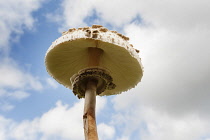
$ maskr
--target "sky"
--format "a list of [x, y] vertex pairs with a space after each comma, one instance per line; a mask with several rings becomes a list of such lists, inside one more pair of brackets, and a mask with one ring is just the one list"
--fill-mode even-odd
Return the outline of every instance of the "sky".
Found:
[[129, 37], [134, 47], [140, 50], [140, 55], [144, 69], [144, 74], [142, 80], [135, 88], [123, 93], [119, 95], [97, 97], [97, 105], [96, 114], [99, 139], [102, 140], [210, 140], [210, 45], [210, 11], [210, 0], [167, 0], [158, 1], [153, 0], [37, 0], [0, 0], [0, 125], [0, 140], [84, 140], [82, 116], [84, 100], [78, 98], [72, 94], [72, 91], [57, 83], [46, 71], [44, 63], [45, 53], [55, 39], [61, 36], [61, 33], [71, 28], [75, 28], [99, 24], [123, 34]]

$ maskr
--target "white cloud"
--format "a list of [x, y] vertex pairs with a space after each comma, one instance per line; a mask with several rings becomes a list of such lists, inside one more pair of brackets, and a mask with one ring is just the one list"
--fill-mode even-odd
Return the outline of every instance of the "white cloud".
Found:
[[[51, 109], [40, 117], [38, 117], [33, 120], [29, 121], [30, 120], [25, 120], [19, 123], [9, 119], [0, 116], [0, 124], [1, 122], [0, 131], [0, 136], [1, 140], [8, 140], [12, 139], [21, 140], [35, 140], [39, 139], [43, 140], [60, 139], [66, 140], [64, 139], [80, 140], [84, 139], [83, 128], [82, 116], [83, 114], [84, 100], [80, 100], [80, 101], [76, 103], [71, 107], [70, 107], [66, 104], [64, 104], [60, 101], [57, 102], [55, 107]], [[113, 137], [114, 133], [114, 128], [103, 123], [102, 123], [98, 125], [99, 129], [99, 133], [101, 136], [105, 136], [105, 138], [109, 139]], [[98, 112], [104, 108], [106, 104], [106, 99], [101, 97], [97, 99]], [[106, 131], [105, 131], [101, 129], [106, 129]]]
[[[73, 107], [70, 108], [68, 105], [63, 105], [60, 101], [56, 103], [56, 107], [45, 113], [40, 119], [40, 129], [46, 139], [49, 139], [55, 137], [60, 137], [64, 139], [68, 139], [79, 140], [84, 139], [83, 128], [83, 124], [82, 120], [84, 105], [84, 100], [80, 100], [79, 102], [75, 103]], [[97, 98], [96, 110], [96, 114], [99, 114], [101, 110], [105, 107], [106, 103], [106, 99], [101, 97]], [[112, 132], [107, 132], [106, 135], [109, 138]], [[112, 129], [108, 125], [107, 128]]]
[[122, 137], [117, 139], [118, 140], [129, 140], [129, 137], [125, 136]]
[[165, 28], [166, 27], [171, 29], [180, 30], [184, 30], [193, 28], [197, 26], [202, 26], [207, 25], [210, 21], [207, 17], [210, 15], [207, 11], [210, 7], [209, 2], [208, 0], [203, 0], [205, 1], [199, 2], [198, 0], [186, 1], [188, 0], [180, 1], [173, 0], [171, 1], [167, 1], [155, 2], [151, 0], [147, 1], [145, 1], [140, 3], [139, 11], [143, 18], [143, 19], [152, 24], [156, 25], [156, 26]]
[[38, 119], [34, 119], [34, 120], [30, 122], [31, 121], [24, 121], [19, 124], [15, 123], [17, 122], [12, 122], [14, 125], [11, 130], [11, 131], [8, 132], [8, 136], [7, 137], [12, 139], [21, 140], [36, 140], [38, 137], [37, 133], [39, 133]]
[[12, 120], [4, 118], [5, 117], [0, 116], [0, 124], [1, 122], [0, 131], [0, 136], [1, 140], [6, 140], [7, 134], [8, 134], [7, 131], [10, 131], [12, 126], [13, 126], [13, 124]]
[[[124, 1], [116, 0], [113, 1], [109, 0], [101, 0], [96, 3], [94, 8], [95, 8], [97, 12], [100, 19], [105, 21], [107, 23], [112, 24], [110, 25], [120, 26], [124, 24], [128, 23], [133, 19], [139, 14], [138, 11], [139, 6], [138, 3], [140, 3], [139, 1], [135, 0], [128, 0]], [[111, 10], [112, 9], [114, 10]]]
[[26, 98], [30, 95], [28, 91], [34, 90], [39, 91], [43, 89], [42, 83], [41, 83], [39, 78], [32, 76], [29, 72], [25, 71], [18, 66], [15, 61], [9, 58], [3, 58], [0, 62], [1, 63], [0, 68], [0, 106], [1, 104], [0, 110], [7, 111], [8, 111], [12, 110], [15, 106], [12, 104], [11, 103], [12, 100], [19, 100], [19, 101]]
[[97, 0], [92, 0], [88, 1], [84, 0], [80, 1], [74, 0], [64, 0], [62, 4], [63, 9], [64, 7], [63, 15], [64, 17], [62, 18], [67, 18], [64, 21], [64, 22], [67, 26], [68, 28], [68, 26], [73, 27], [78, 26], [78, 25], [82, 26], [86, 25], [84, 23], [84, 18], [92, 14], [93, 6], [96, 1]]
[[11, 104], [7, 102], [0, 102], [0, 110], [4, 111], [7, 112], [5, 111], [9, 111], [13, 109], [14, 109], [14, 105]]
[[50, 138], [51, 137], [55, 136], [59, 136], [65, 139], [73, 139], [78, 140], [83, 139], [83, 131], [82, 116], [83, 106], [83, 102], [81, 101], [77, 103], [71, 108], [67, 108], [69, 107], [66, 105], [62, 105], [62, 103], [61, 102], [57, 102], [56, 106], [57, 107], [52, 109], [43, 115], [40, 120], [40, 129], [45, 135], [45, 136]]
[[169, 139], [174, 140], [197, 140], [202, 138], [202, 136], [209, 135], [210, 124], [209, 124], [208, 120], [204, 120], [195, 114], [188, 115], [184, 117], [180, 118], [174, 118], [167, 114], [162, 112], [158, 112], [154, 110], [147, 108], [147, 110], [144, 110], [141, 115], [142, 115], [143, 119], [146, 123], [146, 131], [142, 129], [143, 131], [141, 134], [141, 139], [146, 140], [150, 140], [154, 139], [161, 140], [165, 140]]
[[42, 89], [42, 85], [40, 81], [36, 78], [34, 77], [30, 74], [26, 72], [20, 71], [20, 69], [11, 61], [10, 60], [11, 63], [6, 62], [2, 62], [0, 68], [0, 106], [1, 104], [0, 110], [4, 111], [8, 111], [12, 110], [15, 106], [11, 104], [11, 101], [14, 100], [19, 101], [24, 99], [30, 96], [29, 92], [27, 91], [36, 90], [40, 90]]
[[54, 79], [50, 78], [46, 78], [46, 81], [48, 85], [54, 88], [58, 88], [58, 84]]
[[11, 34], [15, 34], [18, 35], [22, 33], [23, 33], [23, 29], [27, 28], [28, 29], [32, 29], [35, 20], [34, 19], [32, 16], [32, 12], [36, 11], [39, 8], [42, 1], [43, 0], [26, 0], [28, 1], [22, 0], [9, 0], [5, 1], [0, 1], [0, 18], [1, 16], [0, 23], [0, 51], [7, 51], [9, 50], [8, 45], [9, 47], [9, 41], [11, 41], [15, 38], [11, 38]]
[[125, 107], [123, 111], [121, 110], [116, 110], [117, 113], [113, 116], [112, 120], [113, 120], [112, 124], [116, 127], [118, 132], [123, 135], [121, 139], [125, 139], [129, 140], [133, 139], [152, 140], [154, 139], [159, 140], [169, 140], [167, 139], [176, 140], [196, 140], [200, 139], [206, 135], [208, 139], [209, 134], [210, 124], [208, 119], [205, 119], [201, 116], [195, 113], [190, 114], [180, 117], [176, 117], [171, 114], [167, 112], [156, 110], [151, 107], [148, 107], [140, 105], [139, 106], [133, 106], [132, 110], [130, 107], [126, 108]]
[[[206, 62], [210, 58], [208, 46], [209, 42], [208, 37], [210, 34], [207, 30], [198, 29], [194, 29], [184, 32], [174, 32], [170, 30], [164, 29], [156, 29], [152, 30], [139, 26], [134, 25], [130, 25], [125, 29], [127, 34], [133, 38], [132, 42], [137, 46], [137, 44], [142, 44], [141, 51], [142, 60], [144, 64], [145, 68], [144, 76], [142, 81], [136, 89], [131, 92], [136, 93], [136, 96], [142, 99], [142, 102], [152, 104], [158, 108], [166, 109], [176, 114], [189, 113], [187, 112], [196, 111], [206, 114], [209, 114], [208, 108], [209, 104], [208, 99], [210, 99], [208, 92], [210, 89], [207, 84], [209, 81], [209, 76], [208, 72], [210, 67]], [[140, 39], [136, 38], [137, 35]], [[134, 100], [137, 97], [133, 97]]]
[[[56, 20], [58, 19], [57, 17], [55, 21], [62, 23], [65, 23], [61, 25], [65, 27], [63, 28], [76, 27], [83, 26], [87, 25], [86, 21], [86, 18], [91, 18], [95, 13], [98, 17], [98, 19], [93, 20], [92, 18], [91, 20], [92, 23], [109, 23], [113, 24], [120, 25], [123, 23], [127, 23], [138, 14], [136, 13], [137, 7], [127, 8], [129, 5], [133, 5], [129, 2], [131, 1], [126, 1], [122, 2], [117, 0], [115, 1], [110, 1], [98, 0], [100, 1], [94, 0], [87, 1], [83, 0], [81, 1], [71, 0], [64, 0], [61, 6], [63, 10], [62, 12], [57, 15], [62, 14], [62, 19]], [[48, 15], [47, 16], [48, 18], [54, 20], [55, 18], [54, 16]], [[108, 9], [118, 9], [116, 10], [106, 10]]]
[[210, 128], [209, 118], [210, 114], [209, 110], [210, 105], [209, 101], [210, 97], [209, 93], [210, 89], [208, 85], [209, 81], [209, 73], [210, 65], [207, 63], [210, 58], [209, 40], [208, 37], [210, 33], [207, 27], [198, 24], [196, 27], [189, 27], [192, 29], [181, 30], [183, 27], [176, 26], [179, 30], [166, 26], [162, 27], [146, 26], [134, 23], [129, 25], [125, 26], [124, 31], [131, 38], [130, 42], [139, 49], [144, 67], [144, 75], [141, 83], [135, 88], [126, 93], [115, 97], [113, 100], [115, 110], [119, 113], [114, 116], [115, 126], [120, 126], [121, 131], [129, 136], [129, 140], [134, 134], [132, 133], [138, 131], [139, 139], [146, 140], [150, 140], [154, 139], [161, 140], [169, 139], [180, 140], [196, 140], [209, 135], [208, 131]]
[[3, 88], [20, 89], [28, 89], [41, 90], [43, 88], [38, 78], [34, 77], [30, 74], [21, 70], [21, 68], [11, 59], [4, 59], [0, 61], [1, 62], [0, 71], [0, 78], [1, 76], [0, 83], [0, 87]]
[[30, 94], [24, 91], [16, 91], [8, 93], [9, 97], [11, 97], [15, 99], [20, 100], [28, 97], [29, 95]]
[[24, 87], [25, 84], [24, 84], [26, 80], [24, 75], [24, 73], [23, 73], [17, 68], [16, 68], [15, 64], [11, 64], [14, 63], [9, 60], [8, 62], [7, 59], [5, 63], [5, 61], [1, 62], [3, 64], [0, 67], [0, 73], [2, 78], [0, 80], [0, 86], [2, 87], [19, 88]]
[[96, 98], [96, 116], [98, 113], [99, 115], [102, 109], [103, 111], [103, 107], [104, 109], [105, 107], [107, 103], [107, 102], [106, 98], [98, 96]]
[[[152, 25], [160, 27], [165, 27], [177, 30], [184, 30], [193, 28], [199, 26], [204, 27], [208, 26], [210, 22], [209, 18], [205, 18], [210, 16], [208, 10], [210, 7], [209, 0], [204, 0], [201, 2], [197, 0], [188, 1], [186, 0], [158, 1], [146, 0], [126, 0], [122, 1], [118, 0], [110, 1], [112, 0], [97, 0], [85, 1], [65, 0], [61, 5], [63, 11], [57, 15], [63, 14], [62, 20], [58, 20], [61, 24], [63, 26], [67, 28], [72, 27], [84, 26], [87, 24], [111, 24], [112, 26], [116, 26], [120, 27], [124, 25], [128, 24], [137, 17], [140, 17], [141, 23], [148, 25]], [[94, 15], [97, 15], [97, 19], [92, 19], [86, 23], [85, 19], [89, 18]], [[54, 19], [53, 15], [51, 19]]]
[[110, 126], [104, 123], [100, 123], [97, 127], [99, 128], [97, 128], [99, 133], [99, 139], [108, 140], [108, 139], [112, 139], [115, 134], [115, 128], [112, 126]]
[[[0, 68], [0, 90], [5, 92], [5, 96], [0, 98], [1, 102], [1, 110], [10, 110], [15, 107], [8, 101], [15, 98], [19, 100], [25, 98], [29, 96], [28, 92], [25, 90], [40, 90], [43, 88], [41, 83], [39, 79], [28, 72], [24, 70], [9, 56], [11, 43], [12, 42], [18, 41], [19, 36], [23, 33], [25, 29], [33, 29], [33, 27], [35, 20], [31, 14], [39, 8], [40, 8], [41, 4], [43, 0], [9, 0], [5, 1], [0, 1], [0, 38], [0, 56], [1, 54], [0, 63], [1, 63]], [[7, 100], [4, 102], [6, 96]]]
[[19, 91], [17, 90], [8, 92], [7, 90], [0, 89], [0, 98], [9, 98], [17, 100], [21, 100], [28, 97], [29, 95], [29, 93], [23, 91]]
[[8, 111], [12, 110], [15, 106], [12, 104], [11, 103], [13, 100], [18, 101], [22, 100], [30, 96], [29, 91], [34, 90], [40, 90], [43, 88], [41, 83], [38, 78], [35, 77], [30, 74], [31, 73], [26, 72], [19, 67], [12, 59], [7, 58], [7, 59], [0, 60], [1, 65], [0, 66], [0, 103], [1, 105], [0, 110], [4, 111]]
[[[56, 18], [59, 16], [51, 16], [51, 14], [48, 14], [47, 16], [49, 20], [58, 22], [63, 24], [61, 24], [61, 28], [67, 29], [70, 27], [80, 27], [85, 26], [92, 23], [95, 24], [99, 24], [103, 23], [106, 24], [110, 24], [118, 26], [120, 26], [123, 24], [128, 23], [139, 14], [137, 12], [138, 7], [134, 6], [132, 2], [128, 1], [122, 1], [124, 2], [117, 0], [113, 1], [97, 0], [91, 0], [87, 1], [83, 0], [82, 1], [70, 0], [64, 0], [61, 5], [62, 10], [61, 13], [56, 14], [58, 15], [62, 14], [63, 16], [60, 18]], [[87, 23], [85, 19], [90, 19], [91, 23]], [[94, 17], [90, 17], [94, 15], [98, 17], [95, 19], [92, 18]], [[114, 10], [107, 10], [109, 9], [116, 9]], [[128, 7], [132, 7], [133, 8], [128, 8]]]

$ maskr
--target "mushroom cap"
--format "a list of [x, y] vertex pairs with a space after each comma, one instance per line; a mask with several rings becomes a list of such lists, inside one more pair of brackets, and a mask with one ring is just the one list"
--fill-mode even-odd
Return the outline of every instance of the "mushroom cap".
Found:
[[63, 33], [63, 35], [52, 43], [46, 54], [45, 58], [45, 62], [46, 68], [49, 74], [57, 81], [61, 84], [68, 88], [73, 89], [71, 81], [70, 83], [70, 78], [81, 70], [89, 67], [88, 62], [89, 55], [88, 50], [89, 47], [96, 47], [101, 49], [104, 51], [100, 57], [100, 62], [98, 67], [106, 69], [109, 71], [110, 75], [113, 79], [113, 83], [117, 86], [111, 90], [106, 90], [99, 96], [118, 94], [129, 89], [133, 88], [140, 82], [143, 75], [143, 68], [138, 54], [138, 50], [134, 49], [132, 45], [128, 43], [129, 38], [124, 36], [120, 34], [115, 31], [111, 31], [99, 25], [94, 25], [91, 27], [87, 27], [75, 29], [69, 29], [69, 31]]

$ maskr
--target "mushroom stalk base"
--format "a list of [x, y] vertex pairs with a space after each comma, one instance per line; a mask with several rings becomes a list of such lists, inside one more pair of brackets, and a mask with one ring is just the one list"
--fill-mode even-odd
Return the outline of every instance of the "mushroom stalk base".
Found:
[[85, 100], [84, 109], [83, 120], [84, 128], [85, 140], [98, 140], [97, 128], [96, 123], [95, 111], [96, 101], [96, 93], [97, 81], [92, 79], [88, 79], [90, 80], [87, 83], [87, 85], [85, 93]]

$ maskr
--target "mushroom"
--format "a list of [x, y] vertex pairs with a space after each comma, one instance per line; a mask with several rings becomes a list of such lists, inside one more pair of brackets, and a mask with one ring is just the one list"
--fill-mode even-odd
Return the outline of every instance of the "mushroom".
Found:
[[[74, 94], [79, 98], [85, 98], [85, 103], [83, 119], [84, 127], [84, 131], [86, 140], [97, 140], [98, 138], [96, 125], [95, 118], [95, 109], [96, 95], [102, 96], [107, 95], [112, 95], [119, 94], [132, 88], [133, 88], [140, 82], [143, 75], [143, 68], [138, 54], [135, 48], [133, 48], [131, 44], [129, 44], [127, 37], [122, 38], [123, 35], [119, 35], [116, 31], [112, 31], [108, 30], [100, 25], [94, 25], [88, 28], [86, 26], [84, 30], [80, 29], [71, 29], [67, 32], [61, 37], [54, 41], [48, 50], [45, 57], [45, 62], [46, 68], [48, 72], [54, 79], [68, 88], [72, 89]], [[106, 32], [103, 30], [106, 29]]]

